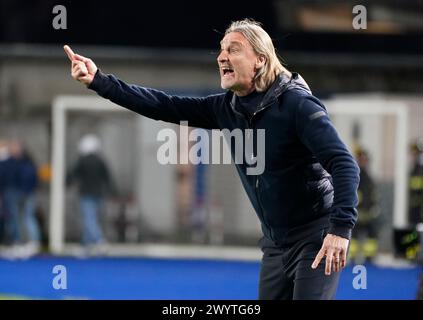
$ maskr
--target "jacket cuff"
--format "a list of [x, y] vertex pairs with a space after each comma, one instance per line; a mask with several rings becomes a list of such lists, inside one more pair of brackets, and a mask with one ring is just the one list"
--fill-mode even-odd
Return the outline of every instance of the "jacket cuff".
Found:
[[99, 68], [98, 68], [95, 75], [94, 76], [93, 81], [89, 84], [87, 88], [95, 91], [98, 93], [100, 93], [100, 91], [103, 87], [104, 89], [104, 84], [108, 79], [107, 75], [103, 74]]
[[338, 226], [331, 224], [327, 233], [339, 236], [345, 238], [349, 240], [351, 239], [352, 229], [352, 228], [344, 226]]

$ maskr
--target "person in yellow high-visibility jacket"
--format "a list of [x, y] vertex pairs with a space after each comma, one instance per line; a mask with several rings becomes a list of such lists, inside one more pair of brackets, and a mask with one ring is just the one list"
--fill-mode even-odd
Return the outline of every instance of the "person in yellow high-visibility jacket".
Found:
[[356, 158], [360, 168], [360, 183], [358, 189], [358, 194], [359, 202], [358, 207], [359, 215], [356, 227], [353, 233], [350, 249], [350, 258], [360, 263], [366, 261], [372, 260], [376, 256], [378, 249], [378, 243], [377, 234], [380, 215], [380, 210], [378, 205], [376, 187], [375, 183], [369, 171], [369, 163], [370, 159], [367, 151], [361, 148], [357, 148], [356, 154]]
[[413, 165], [412, 169], [410, 173], [409, 186], [409, 219], [410, 223], [414, 226], [419, 223], [423, 222], [423, 138], [419, 138], [412, 146], [413, 158]]

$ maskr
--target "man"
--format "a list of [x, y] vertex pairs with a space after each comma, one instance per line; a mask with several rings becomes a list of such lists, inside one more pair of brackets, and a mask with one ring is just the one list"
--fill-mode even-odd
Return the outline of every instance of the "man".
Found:
[[[11, 246], [9, 254], [15, 257], [23, 257], [37, 254], [40, 250], [41, 233], [39, 223], [36, 218], [36, 191], [38, 184], [37, 168], [29, 153], [24, 147], [20, 141], [14, 139], [8, 142], [7, 157], [3, 162], [1, 178], [3, 187], [4, 210], [6, 215], [5, 225], [6, 229], [7, 241]], [[24, 246], [21, 245], [25, 242]]]
[[410, 223], [414, 226], [418, 224], [423, 222], [423, 138], [419, 138], [412, 144], [412, 166], [410, 174], [409, 183], [409, 217]]
[[5, 239], [5, 231], [6, 217], [6, 213], [4, 205], [4, 192], [7, 186], [7, 180], [6, 182], [8, 161], [10, 156], [9, 151], [8, 145], [7, 141], [1, 140], [0, 138], [0, 241], [1, 245]]
[[127, 84], [113, 76], [103, 74], [90, 59], [73, 53], [67, 45], [64, 49], [72, 63], [72, 77], [86, 85], [103, 97], [133, 111], [153, 119], [176, 123], [187, 120], [190, 126], [212, 129], [265, 129], [265, 171], [260, 175], [250, 175], [246, 173], [248, 165], [244, 163], [236, 164], [242, 183], [261, 222], [264, 236], [261, 240], [263, 255], [259, 288], [259, 299], [334, 299], [339, 277], [339, 272], [345, 265], [351, 231], [357, 218], [357, 190], [359, 179], [358, 166], [333, 127], [321, 102], [313, 96], [305, 81], [300, 76], [285, 69], [278, 59], [270, 37], [257, 22], [247, 19], [232, 23], [226, 31], [217, 60], [223, 89], [228, 89], [226, 93], [199, 98], [171, 96], [156, 90]]
[[78, 185], [80, 210], [82, 221], [82, 242], [89, 250], [94, 252], [98, 249], [101, 249], [105, 241], [102, 229], [99, 223], [99, 217], [103, 204], [105, 196], [114, 190], [110, 173], [108, 166], [105, 161], [100, 155], [101, 145], [99, 138], [93, 134], [87, 134], [82, 137], [78, 145], [79, 157], [67, 175], [67, 184], [75, 183]]
[[360, 183], [358, 189], [358, 195], [359, 203], [357, 209], [359, 210], [360, 214], [355, 227], [350, 244], [349, 257], [357, 263], [371, 262], [375, 257], [378, 250], [378, 230], [382, 224], [381, 217], [381, 211], [378, 206], [377, 191], [377, 187], [376, 182], [372, 176], [370, 170], [370, 157], [367, 151], [360, 147], [359, 146], [355, 152], [360, 171]]

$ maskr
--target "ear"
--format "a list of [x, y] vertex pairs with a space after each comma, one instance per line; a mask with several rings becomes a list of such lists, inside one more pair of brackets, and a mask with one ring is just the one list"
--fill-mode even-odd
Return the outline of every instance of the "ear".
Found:
[[261, 68], [265, 65], [266, 61], [266, 60], [265, 56], [261, 55], [259, 55], [258, 57], [257, 55], [255, 66], [256, 69], [260, 69]]

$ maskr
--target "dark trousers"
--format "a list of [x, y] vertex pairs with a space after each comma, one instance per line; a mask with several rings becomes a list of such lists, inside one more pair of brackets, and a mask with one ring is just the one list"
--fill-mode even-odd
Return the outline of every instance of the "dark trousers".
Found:
[[311, 266], [322, 245], [326, 232], [325, 230], [320, 230], [305, 238], [297, 241], [289, 245], [282, 246], [278, 246], [270, 240], [266, 238], [262, 238], [260, 242], [263, 253], [260, 275], [259, 290], [259, 299], [264, 300], [325, 300], [334, 299], [339, 280], [340, 272], [333, 272], [328, 276], [324, 274], [325, 264], [325, 259], [322, 259], [317, 269], [312, 269]]

